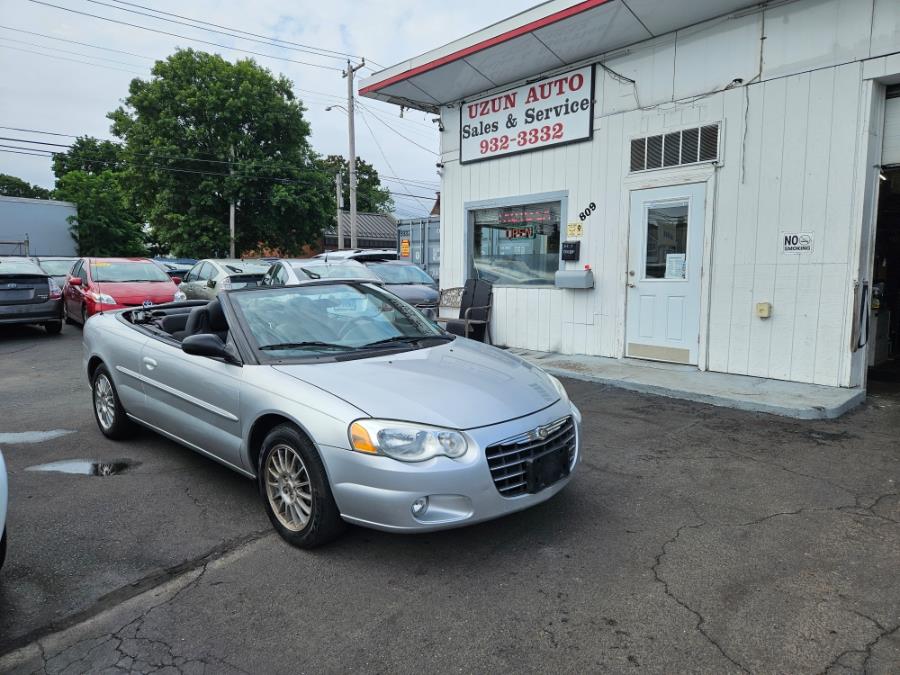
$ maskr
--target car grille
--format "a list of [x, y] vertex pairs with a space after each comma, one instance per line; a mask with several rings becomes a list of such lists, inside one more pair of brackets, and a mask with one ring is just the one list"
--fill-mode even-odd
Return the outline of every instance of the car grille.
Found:
[[[555, 451], [565, 449], [570, 467], [575, 455], [576, 441], [575, 425], [572, 416], [567, 416], [532, 430], [487, 447], [486, 455], [493, 481], [499, 493], [506, 498], [527, 493], [526, 462]], [[539, 430], [545, 430], [547, 434], [545, 438], [540, 438]]]

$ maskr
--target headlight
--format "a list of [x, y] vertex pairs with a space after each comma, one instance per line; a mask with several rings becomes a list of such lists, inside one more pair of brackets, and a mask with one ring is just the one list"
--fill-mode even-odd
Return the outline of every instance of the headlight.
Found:
[[562, 400], [566, 401], [570, 400], [564, 387], [560, 381], [555, 377], [549, 373], [545, 373], [552, 383], [557, 391], [557, 392]]
[[400, 422], [367, 419], [354, 422], [349, 429], [350, 447], [359, 452], [384, 455], [400, 461], [417, 462], [440, 456], [455, 458], [461, 457], [467, 451], [467, 441], [461, 433], [452, 430]]
[[173, 297], [173, 301], [175, 302], [179, 302], [184, 301], [187, 299], [185, 293], [179, 290], [177, 290]]
[[111, 296], [107, 294], [103, 293], [95, 292], [88, 293], [92, 299], [96, 302], [100, 304], [114, 305], [117, 304], [115, 299]]

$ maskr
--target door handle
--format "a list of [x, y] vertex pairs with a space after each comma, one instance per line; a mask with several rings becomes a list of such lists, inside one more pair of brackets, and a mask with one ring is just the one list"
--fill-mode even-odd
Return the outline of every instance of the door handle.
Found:
[[158, 365], [156, 361], [149, 357], [143, 357], [142, 361], [148, 370], [153, 370]]
[[628, 289], [629, 288], [635, 288], [636, 286], [636, 284], [629, 282], [627, 284]]

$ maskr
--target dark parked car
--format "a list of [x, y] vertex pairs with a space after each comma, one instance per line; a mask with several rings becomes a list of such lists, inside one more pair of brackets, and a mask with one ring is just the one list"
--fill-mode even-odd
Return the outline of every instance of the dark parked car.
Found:
[[78, 258], [76, 257], [40, 257], [36, 259], [40, 267], [50, 275], [56, 282], [61, 289], [64, 286], [68, 275]]
[[426, 308], [437, 309], [440, 295], [435, 280], [423, 270], [410, 262], [393, 260], [391, 261], [365, 262], [366, 267], [377, 275], [384, 283], [384, 287], [405, 301], [421, 309]]
[[42, 324], [49, 334], [58, 334], [62, 326], [62, 290], [53, 278], [35, 262], [31, 258], [13, 257], [0, 257], [0, 324]]

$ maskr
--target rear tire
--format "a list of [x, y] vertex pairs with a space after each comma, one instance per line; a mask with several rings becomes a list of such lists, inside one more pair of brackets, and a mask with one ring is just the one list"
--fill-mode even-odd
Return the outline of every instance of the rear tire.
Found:
[[121, 404], [110, 374], [105, 365], [99, 365], [92, 376], [92, 394], [94, 417], [102, 433], [107, 437], [114, 440], [119, 440], [129, 437], [135, 429], [134, 423], [130, 420]]
[[322, 545], [338, 537], [346, 528], [335, 502], [321, 458], [313, 445], [293, 424], [283, 424], [274, 428], [263, 441], [257, 473], [259, 490], [268, 516], [274, 528], [285, 541], [294, 546], [307, 549]]
[[52, 321], [44, 324], [44, 328], [48, 335], [57, 335], [61, 332], [62, 328], [62, 321]]

